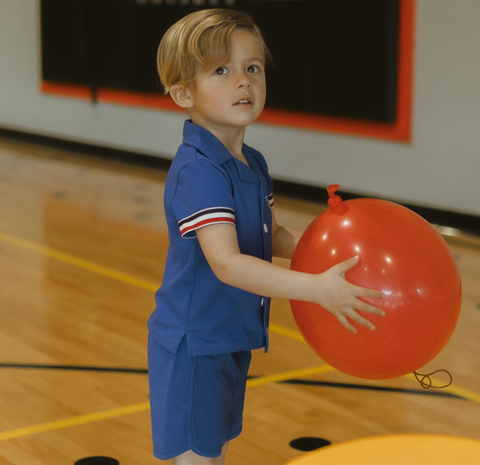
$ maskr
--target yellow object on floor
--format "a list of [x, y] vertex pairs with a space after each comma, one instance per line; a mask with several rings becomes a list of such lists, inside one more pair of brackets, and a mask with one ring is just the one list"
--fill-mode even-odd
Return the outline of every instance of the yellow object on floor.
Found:
[[359, 465], [450, 465], [456, 464], [467, 465], [478, 465], [480, 461], [480, 441], [465, 438], [435, 435], [391, 435], [366, 438], [329, 446], [304, 455], [287, 463], [290, 465], [344, 465], [348, 463]]

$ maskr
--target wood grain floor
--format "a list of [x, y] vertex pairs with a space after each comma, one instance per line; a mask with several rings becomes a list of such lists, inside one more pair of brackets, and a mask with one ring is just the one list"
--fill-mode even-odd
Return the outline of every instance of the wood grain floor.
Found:
[[[0, 141], [0, 465], [71, 465], [84, 457], [109, 456], [126, 465], [163, 463], [152, 457], [146, 367], [147, 320], [154, 307], [154, 291], [161, 283], [168, 242], [162, 204], [164, 173], [95, 160], [68, 153], [4, 139]], [[480, 439], [480, 285], [480, 247], [477, 238], [449, 238], [461, 272], [464, 289], [462, 313], [457, 329], [445, 350], [425, 368], [425, 372], [446, 367], [454, 376], [454, 386], [447, 391], [463, 397], [425, 396], [417, 382], [407, 377], [378, 382], [355, 379], [333, 370], [321, 370], [323, 363], [298, 336], [288, 301], [274, 299], [272, 314], [271, 348], [268, 354], [255, 350], [250, 374], [258, 378], [248, 387], [243, 434], [231, 444], [227, 460], [230, 465], [280, 465], [304, 453], [289, 446], [290, 441], [303, 437], [320, 437], [336, 443], [369, 436], [406, 433], [432, 433]], [[280, 224], [305, 227], [323, 210], [322, 206], [276, 197], [276, 214]], [[272, 382], [271, 374], [284, 380], [301, 379], [312, 384]], [[288, 261], [276, 260], [280, 266], [288, 266]], [[130, 373], [122, 368], [138, 369]]]

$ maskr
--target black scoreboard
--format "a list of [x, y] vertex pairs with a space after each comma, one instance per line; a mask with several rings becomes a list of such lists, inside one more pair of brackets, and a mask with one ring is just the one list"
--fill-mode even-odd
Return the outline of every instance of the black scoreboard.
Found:
[[325, 115], [391, 123], [395, 121], [396, 110], [399, 21], [399, 0], [41, 0], [42, 78], [48, 82], [88, 86], [94, 95], [96, 89], [103, 88], [157, 94], [164, 92], [156, 73], [156, 52], [163, 34], [178, 19], [196, 10], [213, 7], [232, 8], [248, 12], [263, 32], [274, 59], [274, 65], [267, 68], [267, 107], [286, 110], [296, 110]]

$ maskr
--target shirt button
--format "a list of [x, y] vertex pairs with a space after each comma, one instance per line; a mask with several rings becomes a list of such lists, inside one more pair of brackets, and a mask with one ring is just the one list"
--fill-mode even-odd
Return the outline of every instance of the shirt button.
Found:
[[265, 233], [268, 233], [268, 228], [267, 224], [264, 223], [264, 229]]
[[265, 305], [264, 304], [264, 300], [265, 300], [262, 296], [261, 302], [261, 306]]

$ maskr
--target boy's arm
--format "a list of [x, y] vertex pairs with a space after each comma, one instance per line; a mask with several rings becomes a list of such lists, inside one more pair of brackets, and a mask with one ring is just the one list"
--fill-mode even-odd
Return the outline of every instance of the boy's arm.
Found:
[[336, 316], [342, 325], [352, 332], [357, 331], [347, 318], [374, 331], [374, 325], [358, 313], [355, 309], [378, 315], [384, 315], [384, 311], [357, 298], [361, 297], [384, 298], [382, 292], [359, 287], [347, 282], [344, 277], [346, 271], [357, 264], [359, 259], [355, 257], [339, 264], [320, 274], [308, 274], [285, 269], [269, 262], [240, 252], [235, 228], [227, 224], [217, 224], [198, 229], [196, 233], [203, 252], [210, 266], [218, 279], [225, 283], [252, 293], [265, 296], [315, 302]]

